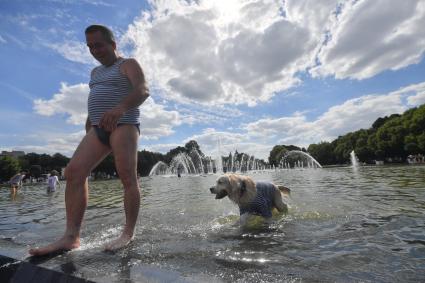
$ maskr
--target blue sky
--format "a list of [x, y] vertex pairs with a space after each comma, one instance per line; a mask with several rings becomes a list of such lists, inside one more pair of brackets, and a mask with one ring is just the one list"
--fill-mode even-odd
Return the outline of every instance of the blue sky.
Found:
[[214, 156], [236, 150], [265, 159], [275, 144], [292, 144], [300, 146], [331, 140], [348, 132], [370, 127], [377, 118], [394, 113], [401, 113], [408, 109], [425, 103], [425, 1], [371, 0], [234, 1], [230, 0], [204, 1], [157, 1], [67, 0], [23, 1], [0, 1], [0, 52], [2, 60], [0, 71], [0, 149], [53, 154], [57, 151], [70, 157], [84, 134], [83, 126], [86, 119], [89, 73], [97, 63], [90, 55], [85, 45], [84, 28], [93, 23], [108, 25], [116, 34], [119, 54], [124, 57], [134, 57], [140, 62], [148, 80], [151, 96], [141, 107], [141, 137], [138, 148], [163, 153], [192, 139], [196, 139], [205, 153]]

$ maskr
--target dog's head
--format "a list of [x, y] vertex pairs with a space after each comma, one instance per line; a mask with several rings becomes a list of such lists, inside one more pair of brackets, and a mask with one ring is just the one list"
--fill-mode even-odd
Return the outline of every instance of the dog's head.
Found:
[[256, 194], [256, 190], [254, 181], [250, 178], [246, 176], [242, 176], [234, 174], [227, 174], [217, 178], [216, 185], [210, 188], [211, 193], [216, 195], [215, 199], [221, 199], [227, 196], [233, 201], [239, 205], [246, 202], [250, 201]]

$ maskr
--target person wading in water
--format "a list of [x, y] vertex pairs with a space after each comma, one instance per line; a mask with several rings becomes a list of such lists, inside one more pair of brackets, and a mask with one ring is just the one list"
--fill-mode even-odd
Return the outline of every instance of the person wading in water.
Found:
[[116, 51], [116, 44], [113, 34], [109, 28], [99, 25], [91, 25], [85, 30], [86, 42], [91, 54], [101, 65], [94, 68], [91, 73], [90, 84], [90, 92], [88, 100], [88, 116], [86, 126], [86, 134], [78, 146], [65, 170], [66, 184], [65, 194], [66, 214], [66, 228], [63, 236], [55, 242], [44, 247], [30, 249], [29, 253], [34, 256], [38, 256], [65, 250], [74, 249], [80, 247], [80, 231], [81, 225], [88, 200], [88, 182], [87, 177], [90, 173], [108, 154], [113, 153], [117, 172], [124, 187], [124, 195], [125, 225], [119, 238], [112, 241], [104, 246], [105, 250], [115, 250], [127, 245], [133, 238], [140, 205], [140, 195], [137, 174], [137, 152], [139, 133], [139, 107], [149, 96], [143, 71], [137, 61], [131, 58], [126, 59], [119, 56]]

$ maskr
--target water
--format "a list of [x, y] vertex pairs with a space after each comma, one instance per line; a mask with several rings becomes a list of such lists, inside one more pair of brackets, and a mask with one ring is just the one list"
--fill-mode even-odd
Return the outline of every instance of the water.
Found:
[[[251, 174], [255, 180], [266, 180], [284, 184], [292, 189], [289, 214], [269, 225], [258, 223], [245, 229], [231, 225], [237, 220], [238, 209], [227, 198], [217, 201], [208, 189], [218, 176], [151, 177], [142, 179], [142, 205], [138, 223], [138, 234], [131, 246], [114, 254], [102, 252], [101, 245], [119, 234], [123, 219], [121, 187], [117, 181], [91, 182], [89, 206], [86, 212], [80, 249], [40, 262], [40, 266], [101, 282], [425, 282], [425, 166], [385, 166], [369, 167], [363, 166], [354, 171], [351, 167], [288, 170]], [[0, 189], [0, 254], [24, 260], [29, 246], [46, 244], [62, 234], [64, 226], [64, 201], [63, 190], [47, 196], [44, 185], [25, 186], [13, 200], [8, 189]]]
[[359, 165], [358, 159], [356, 155], [354, 150], [352, 150], [350, 154], [350, 158], [351, 162], [353, 168], [357, 168]]

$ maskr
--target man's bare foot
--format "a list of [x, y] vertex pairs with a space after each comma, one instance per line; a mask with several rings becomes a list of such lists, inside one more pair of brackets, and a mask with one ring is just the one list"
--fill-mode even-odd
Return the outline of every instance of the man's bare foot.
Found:
[[80, 247], [80, 239], [75, 237], [63, 236], [62, 238], [51, 244], [44, 247], [38, 248], [34, 248], [29, 250], [29, 254], [33, 256], [41, 256], [55, 253], [57, 252], [70, 250], [75, 249]]
[[115, 251], [122, 248], [126, 246], [132, 241], [134, 237], [123, 233], [119, 238], [112, 241], [104, 245], [103, 247], [105, 251]]

